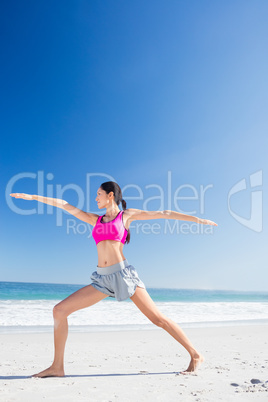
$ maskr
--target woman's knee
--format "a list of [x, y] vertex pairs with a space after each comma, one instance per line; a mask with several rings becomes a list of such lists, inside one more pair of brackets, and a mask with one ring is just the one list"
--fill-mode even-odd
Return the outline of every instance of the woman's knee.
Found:
[[68, 315], [62, 306], [61, 303], [59, 303], [55, 305], [53, 309], [53, 318], [58, 320], [61, 319], [66, 318]]

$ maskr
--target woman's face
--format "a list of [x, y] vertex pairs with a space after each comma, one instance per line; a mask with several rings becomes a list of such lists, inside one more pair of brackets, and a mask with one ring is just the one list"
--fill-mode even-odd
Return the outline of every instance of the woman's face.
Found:
[[98, 208], [101, 209], [106, 208], [108, 206], [109, 202], [109, 197], [107, 193], [103, 190], [100, 187], [97, 191], [97, 195], [96, 199], [95, 199], [98, 204]]

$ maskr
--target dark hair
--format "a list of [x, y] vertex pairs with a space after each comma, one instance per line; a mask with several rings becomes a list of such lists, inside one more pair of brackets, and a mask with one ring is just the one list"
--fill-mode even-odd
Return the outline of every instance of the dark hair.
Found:
[[[123, 210], [126, 210], [126, 202], [123, 198], [122, 200], [122, 192], [120, 187], [117, 183], [112, 181], [108, 181], [101, 184], [100, 187], [103, 190], [108, 194], [111, 192], [115, 193], [114, 194], [114, 200], [117, 205], [121, 204], [120, 203], [121, 201]], [[128, 228], [128, 233], [125, 242], [125, 244], [130, 242], [130, 231]]]

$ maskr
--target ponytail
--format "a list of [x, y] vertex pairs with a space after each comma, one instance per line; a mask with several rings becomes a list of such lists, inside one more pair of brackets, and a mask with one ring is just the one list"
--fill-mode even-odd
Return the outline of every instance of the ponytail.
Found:
[[[129, 243], [130, 241], [130, 231], [128, 228], [128, 233], [126, 238], [125, 243]], [[126, 201], [123, 199], [121, 199], [122, 206], [123, 210], [126, 210]]]
[[123, 198], [121, 201], [123, 210], [126, 210], [126, 202]]

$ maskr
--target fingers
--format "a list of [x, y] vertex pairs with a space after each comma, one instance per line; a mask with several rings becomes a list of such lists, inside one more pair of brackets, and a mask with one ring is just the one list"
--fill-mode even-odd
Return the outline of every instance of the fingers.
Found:
[[207, 223], [214, 226], [218, 226], [215, 222], [211, 221], [207, 221]]
[[24, 194], [18, 193], [12, 193], [9, 195], [15, 198], [21, 198], [23, 195]]
[[217, 226], [219, 225], [214, 222], [210, 220], [204, 219], [202, 219], [202, 223], [206, 225], [210, 225]]
[[27, 194], [23, 193], [12, 193], [9, 195], [15, 198], [19, 198], [31, 200], [32, 199], [32, 195]]
[[18, 198], [23, 198], [28, 199], [26, 198], [30, 198], [32, 197], [28, 194], [20, 193], [12, 193], [8, 195], [11, 195], [11, 197]]

